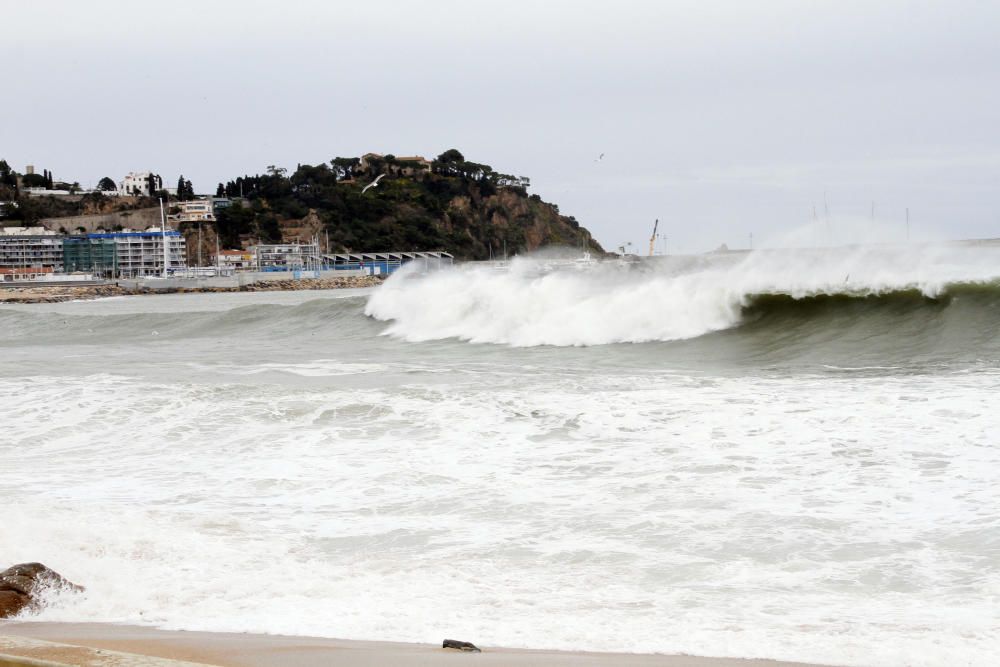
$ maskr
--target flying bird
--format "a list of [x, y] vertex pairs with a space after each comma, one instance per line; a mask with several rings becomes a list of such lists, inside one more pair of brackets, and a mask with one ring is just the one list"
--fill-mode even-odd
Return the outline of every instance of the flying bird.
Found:
[[384, 173], [378, 175], [373, 182], [367, 185], [363, 188], [362, 193], [363, 194], [370, 188], [377, 187], [379, 181], [383, 178], [385, 174]]
[[603, 153], [601, 153], [598, 158], [593, 161], [598, 162], [602, 161], [605, 154]]

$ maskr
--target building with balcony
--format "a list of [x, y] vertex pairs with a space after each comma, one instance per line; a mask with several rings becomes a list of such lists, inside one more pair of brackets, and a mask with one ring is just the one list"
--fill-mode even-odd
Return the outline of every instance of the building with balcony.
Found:
[[148, 171], [144, 172], [130, 172], [119, 184], [118, 189], [118, 193], [124, 196], [128, 196], [137, 194], [142, 195], [151, 196], [157, 191], [163, 189], [162, 179], [161, 177]]
[[215, 222], [214, 207], [213, 199], [201, 199], [200, 200], [182, 201], [171, 204], [171, 209], [178, 208], [178, 213], [168, 216], [167, 220], [175, 225], [182, 223], [192, 223]]
[[55, 233], [41, 227], [9, 227], [0, 229], [0, 268], [15, 269], [46, 269], [57, 272], [63, 270], [63, 238]]
[[244, 250], [220, 250], [217, 255], [216, 260], [216, 265], [222, 274], [237, 271], [252, 270], [256, 268], [256, 257], [252, 251]]
[[78, 272], [88, 272], [103, 278], [112, 278], [118, 276], [118, 268], [117, 245], [114, 239], [102, 238], [89, 238], [85, 236], [73, 236], [65, 239], [63, 243], [63, 259], [64, 269], [67, 273]]
[[[124, 230], [120, 232], [90, 234], [70, 237], [65, 240], [65, 263], [77, 271], [88, 271], [98, 275], [130, 278], [163, 275], [166, 266], [168, 274], [186, 268], [186, 243], [182, 235], [174, 230], [162, 231], [158, 228], [150, 228], [144, 231]], [[164, 240], [167, 245], [167, 256], [164, 255]]]
[[319, 270], [323, 264], [323, 260], [317, 243], [310, 244], [263, 244], [251, 247], [250, 251], [256, 259], [256, 269], [260, 271], [278, 271]]

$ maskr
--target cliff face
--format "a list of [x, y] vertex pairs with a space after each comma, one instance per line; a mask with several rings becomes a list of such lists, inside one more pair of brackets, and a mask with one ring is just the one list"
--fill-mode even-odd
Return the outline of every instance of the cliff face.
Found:
[[[268, 175], [243, 177], [218, 188], [226, 194], [244, 192], [244, 200], [218, 214], [220, 235], [227, 248], [262, 240], [276, 242], [306, 241], [317, 238], [324, 249], [333, 252], [372, 252], [394, 250], [446, 250], [460, 259], [482, 259], [521, 252], [552, 244], [603, 252], [600, 246], [574, 218], [560, 215], [557, 207], [526, 193], [526, 180], [494, 172], [489, 166], [468, 162], [456, 151], [448, 151], [433, 162], [368, 155], [362, 158], [337, 158], [328, 165], [301, 165], [289, 176], [274, 168]], [[364, 189], [378, 178], [377, 186]]]
[[484, 197], [457, 196], [450, 201], [442, 220], [442, 227], [454, 236], [464, 236], [467, 240], [469, 259], [484, 259], [491, 247], [495, 256], [505, 243], [509, 252], [531, 251], [550, 244], [589, 248], [600, 252], [604, 252], [587, 230], [579, 226], [575, 219], [560, 215], [556, 207], [544, 202], [540, 198], [527, 196], [521, 191], [504, 188], [495, 194]]

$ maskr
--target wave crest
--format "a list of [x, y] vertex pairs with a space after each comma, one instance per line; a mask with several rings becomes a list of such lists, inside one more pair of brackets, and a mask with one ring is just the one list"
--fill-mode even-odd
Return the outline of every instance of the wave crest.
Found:
[[945, 305], [955, 293], [1000, 295], [1000, 252], [993, 248], [918, 247], [839, 250], [792, 250], [698, 257], [656, 258], [633, 266], [604, 261], [584, 270], [546, 266], [544, 262], [527, 258], [515, 260], [507, 272], [480, 265], [468, 265], [427, 275], [403, 272], [394, 276], [370, 297], [364, 313], [389, 323], [384, 333], [414, 342], [453, 338], [475, 343], [492, 343], [523, 347], [547, 345], [574, 346], [682, 340], [740, 326], [770, 311], [798, 309], [803, 316], [820, 307], [827, 309], [853, 303], [886, 306], [906, 302], [915, 307]]

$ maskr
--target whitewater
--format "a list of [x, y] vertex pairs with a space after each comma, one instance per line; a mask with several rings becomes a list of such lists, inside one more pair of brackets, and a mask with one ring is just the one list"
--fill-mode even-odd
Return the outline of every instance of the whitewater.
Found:
[[137, 296], [68, 303], [0, 306], [0, 566], [38, 559], [87, 588], [81, 595], [57, 595], [33, 620], [130, 623], [172, 629], [277, 633], [433, 643], [452, 635], [490, 646], [758, 657], [863, 666], [993, 665], [1000, 650], [1000, 474], [1000, 248], [989, 245], [913, 245], [672, 256], [639, 263], [515, 259], [509, 266], [465, 265], [438, 272], [401, 271], [374, 290]]

